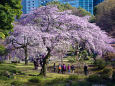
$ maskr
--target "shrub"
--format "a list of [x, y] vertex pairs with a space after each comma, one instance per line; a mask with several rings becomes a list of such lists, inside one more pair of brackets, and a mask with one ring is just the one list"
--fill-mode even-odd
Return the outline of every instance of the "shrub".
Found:
[[4, 55], [5, 53], [6, 49], [4, 45], [0, 45], [0, 55]]
[[78, 76], [76, 75], [70, 75], [68, 79], [71, 80], [78, 80]]
[[108, 80], [112, 75], [112, 68], [104, 68], [102, 72], [101, 73], [100, 77], [103, 79]]
[[115, 70], [112, 75], [112, 80], [115, 81]]
[[5, 37], [4, 33], [0, 32], [0, 39], [3, 38], [1, 39], [5, 39]]
[[87, 80], [90, 82], [101, 82], [102, 80], [102, 78], [97, 74], [93, 74], [95, 75], [90, 75]]
[[97, 59], [94, 63], [97, 67], [99, 69], [104, 69], [106, 65], [106, 64], [105, 60], [101, 59]]
[[22, 82], [16, 81], [14, 81], [10, 83], [12, 84], [10, 85], [15, 86], [24, 86]]
[[80, 7], [72, 9], [72, 11], [73, 15], [80, 16], [80, 17], [87, 16], [91, 16], [91, 13], [90, 13], [84, 9]]
[[70, 56], [66, 59], [68, 59], [68, 62], [72, 63], [76, 62], [76, 57], [75, 56], [71, 56], [70, 58]]
[[8, 77], [4, 76], [0, 76], [0, 80], [8, 80]]
[[42, 82], [41, 81], [41, 78], [39, 77], [33, 77], [29, 79], [29, 82], [38, 83]]
[[96, 19], [95, 16], [91, 16], [89, 20], [90, 23], [95, 23]]

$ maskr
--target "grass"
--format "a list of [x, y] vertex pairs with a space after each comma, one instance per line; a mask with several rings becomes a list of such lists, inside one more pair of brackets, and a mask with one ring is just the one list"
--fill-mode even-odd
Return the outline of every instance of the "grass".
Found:
[[[29, 65], [24, 65], [24, 63], [13, 64], [3, 63], [4, 64], [0, 64], [0, 73], [4, 72], [2, 71], [7, 71], [12, 75], [14, 72], [15, 70], [16, 74], [12, 76], [14, 77], [13, 78], [9, 78], [5, 76], [5, 79], [2, 78], [1, 80], [0, 78], [0, 86], [11, 86], [11, 83], [15, 84], [15, 86], [24, 86], [22, 85], [27, 86], [67, 86], [65, 85], [74, 86], [90, 86], [93, 84], [89, 82], [88, 83], [85, 79], [89, 76], [85, 76], [84, 74], [74, 75], [66, 73], [66, 74], [51, 73], [50, 71], [48, 72], [47, 73], [47, 77], [37, 76], [38, 75], [40, 71], [36, 70], [34, 70], [34, 67], [32, 63], [27, 64]], [[51, 67], [54, 64], [50, 64]], [[112, 83], [111, 86], [114, 86]], [[96, 72], [94, 71], [93, 71], [94, 73]], [[33, 79], [33, 81], [30, 80]], [[110, 82], [108, 82], [109, 84], [110, 84]], [[109, 86], [111, 85], [109, 85], [107, 85]], [[0, 76], [1, 77], [1, 74]]]
[[[34, 67], [32, 63], [27, 64], [29, 65], [24, 65], [24, 63], [15, 64], [11, 64], [5, 63], [4, 64], [0, 64], [0, 71], [11, 71], [12, 70], [21, 71], [21, 73], [17, 73], [12, 79], [2, 80], [0, 80], [0, 86], [11, 86], [11, 83], [14, 81], [18, 83], [17, 81], [21, 82], [22, 83], [26, 86], [38, 86], [40, 83], [35, 83], [29, 82], [29, 78], [30, 79], [35, 76], [30, 76], [33, 75], [34, 75], [38, 77], [37, 74], [38, 76], [39, 72], [40, 71], [34, 70]], [[40, 77], [42, 78], [41, 83], [42, 85], [46, 86], [50, 86], [48, 85], [49, 83], [55, 86], [64, 86], [65, 84], [63, 80], [69, 78], [69, 74], [65, 74], [51, 73], [47, 73], [47, 77]], [[78, 77], [81, 78], [81, 76]], [[61, 84], [58, 83], [59, 81], [60, 83]], [[63, 82], [60, 82], [61, 81]]]

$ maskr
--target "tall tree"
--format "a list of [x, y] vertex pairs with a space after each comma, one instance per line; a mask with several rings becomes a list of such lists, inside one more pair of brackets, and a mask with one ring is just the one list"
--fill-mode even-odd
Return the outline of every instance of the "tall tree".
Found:
[[115, 7], [115, 0], [105, 0], [105, 1], [95, 7], [95, 12], [96, 20], [96, 24], [101, 27], [102, 30], [104, 30], [110, 34], [110, 35], [115, 37], [115, 18], [114, 13], [115, 15], [115, 9], [114, 11]]
[[12, 23], [14, 22], [15, 18], [19, 18], [22, 12], [21, 10], [22, 8], [21, 4], [21, 0], [0, 0], [0, 32], [1, 32], [5, 34], [7, 36], [9, 31], [12, 31], [13, 27]]
[[[24, 49], [19, 48], [18, 51], [15, 47], [19, 47], [23, 45], [21, 44], [24, 44], [24, 36], [26, 36], [26, 38], [30, 38], [28, 40], [28, 46], [29, 44], [28, 48], [27, 46], [28, 56], [33, 56], [39, 53], [40, 53], [44, 56], [42, 56], [43, 62], [41, 74], [46, 75], [46, 63], [48, 58], [50, 58], [50, 56], [56, 56], [61, 57], [57, 55], [59, 55], [64, 56], [70, 48], [70, 46], [76, 47], [77, 46], [81, 47], [82, 49], [86, 49], [91, 53], [97, 53], [97, 54], [102, 56], [103, 55], [107, 52], [114, 52], [114, 50], [109, 43], [111, 42], [111, 38], [107, 36], [105, 32], [100, 30], [101, 29], [94, 24], [90, 23], [89, 23], [87, 19], [73, 15], [72, 15], [71, 11], [68, 11], [60, 12], [57, 7], [53, 6], [43, 6], [45, 7], [41, 7], [34, 11], [33, 13], [22, 16], [22, 18], [20, 19], [18, 24], [15, 24], [14, 31], [15, 32], [12, 32], [10, 37], [6, 38], [9, 40], [12, 40], [10, 41], [6, 41], [8, 44], [8, 49], [9, 49], [12, 56], [19, 56], [19, 57], [23, 55], [23, 56], [26, 54], [22, 54], [20, 53], [24, 53]], [[11, 51], [11, 50], [15, 49], [15, 52]], [[14, 40], [14, 43], [12, 44], [13, 41], [11, 41]]]

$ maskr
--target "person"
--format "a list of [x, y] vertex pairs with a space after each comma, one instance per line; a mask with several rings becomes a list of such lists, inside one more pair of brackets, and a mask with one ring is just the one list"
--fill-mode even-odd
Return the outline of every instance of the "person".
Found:
[[62, 69], [62, 74], [66, 72], [66, 66], [67, 65], [63, 64]]
[[87, 75], [88, 74], [88, 70], [87, 65], [84, 65], [84, 74]]
[[54, 68], [54, 72], [56, 72], [56, 67], [55, 62], [53, 68]]
[[43, 62], [41, 57], [40, 59], [40, 66], [42, 67]]
[[60, 73], [62, 68], [61, 64], [59, 64], [58, 67], [58, 73]]
[[35, 70], [39, 69], [38, 68], [38, 63], [37, 59], [34, 58], [33, 62], [34, 64]]
[[70, 68], [71, 70], [69, 63], [67, 69], [68, 69], [68, 73], [70, 73]]
[[72, 73], [74, 73], [75, 68], [73, 64], [71, 67]]

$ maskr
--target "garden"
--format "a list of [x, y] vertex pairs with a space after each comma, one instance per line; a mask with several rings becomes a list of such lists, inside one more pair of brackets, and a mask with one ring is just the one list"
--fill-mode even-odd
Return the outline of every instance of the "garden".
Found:
[[[49, 3], [46, 6], [42, 6], [33, 11], [29, 14], [21, 14], [21, 10], [20, 12], [21, 7], [20, 5], [15, 5], [9, 4], [11, 5], [6, 6], [5, 10], [7, 10], [6, 17], [7, 19], [5, 20], [1, 18], [0, 22], [3, 22], [3, 24], [0, 24], [0, 86], [115, 86], [115, 46], [114, 48], [115, 39], [109, 35], [103, 30], [95, 23], [96, 19], [96, 16], [92, 15], [88, 12], [80, 7], [79, 8], [75, 8], [68, 4], [62, 4], [56, 1]], [[4, 15], [5, 11], [2, 9], [2, 13], [0, 17]], [[17, 4], [21, 3], [20, 1], [16, 1]], [[0, 5], [3, 9], [5, 7], [1, 5]], [[8, 15], [7, 13], [10, 13], [11, 10], [11, 14]]]

